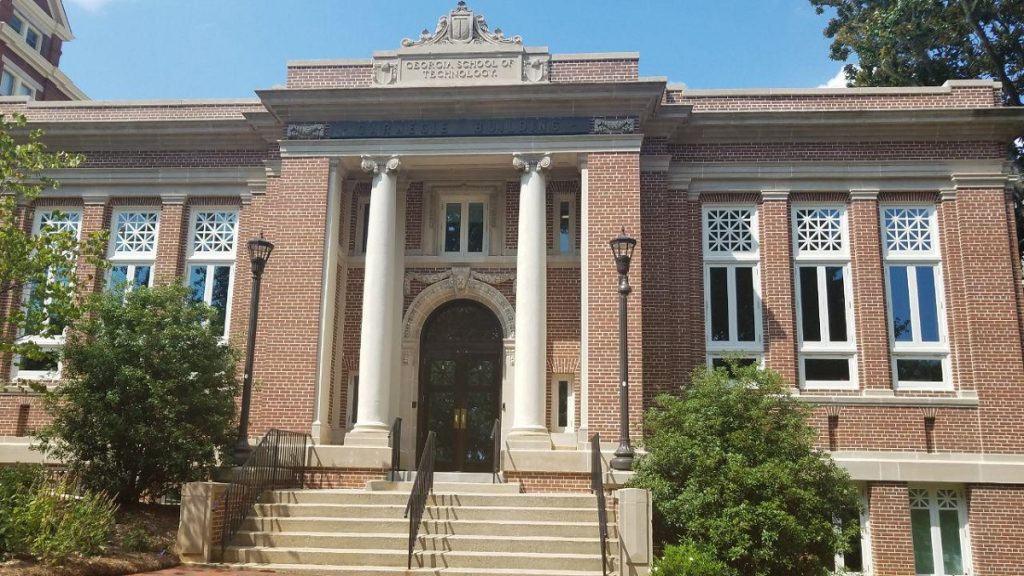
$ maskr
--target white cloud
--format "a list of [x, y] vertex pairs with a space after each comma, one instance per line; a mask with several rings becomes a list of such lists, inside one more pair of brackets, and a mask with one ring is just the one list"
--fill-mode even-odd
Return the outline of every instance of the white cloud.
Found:
[[98, 11], [114, 0], [69, 0], [70, 2], [75, 4], [88, 11]]
[[[840, 68], [836, 75], [825, 83], [817, 86], [819, 88], [843, 88], [847, 87], [847, 81], [844, 68]], [[82, 0], [74, 0], [78, 2]]]

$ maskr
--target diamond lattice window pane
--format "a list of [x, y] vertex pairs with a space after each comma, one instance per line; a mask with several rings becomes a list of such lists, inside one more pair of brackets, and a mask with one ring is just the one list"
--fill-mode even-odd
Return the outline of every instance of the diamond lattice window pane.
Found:
[[959, 496], [955, 490], [941, 489], [937, 491], [938, 506], [940, 510], [956, 510], [958, 507]]
[[193, 251], [197, 253], [229, 253], [234, 252], [237, 220], [237, 214], [233, 212], [198, 212], [196, 215]]
[[914, 509], [928, 509], [929, 505], [929, 495], [927, 489], [910, 489], [909, 492], [910, 506]]
[[78, 235], [81, 224], [81, 214], [77, 212], [62, 212], [55, 210], [56, 211], [42, 212], [40, 222], [40, 230], [48, 230], [54, 232], [69, 232], [76, 236]]
[[155, 252], [158, 221], [158, 214], [151, 212], [128, 212], [119, 214], [116, 225], [115, 254], [144, 253]]
[[707, 211], [707, 227], [706, 234], [708, 250], [712, 252], [750, 252], [754, 250], [754, 238], [751, 224], [754, 212], [750, 209], [712, 209]]
[[838, 252], [843, 250], [844, 244], [841, 217], [841, 210], [837, 208], [818, 208], [816, 209], [800, 209], [796, 210], [797, 232], [797, 244], [800, 251], [821, 252]]
[[884, 215], [886, 235], [886, 246], [889, 251], [912, 252], [929, 252], [932, 248], [931, 210], [927, 208], [889, 208], [884, 210]]

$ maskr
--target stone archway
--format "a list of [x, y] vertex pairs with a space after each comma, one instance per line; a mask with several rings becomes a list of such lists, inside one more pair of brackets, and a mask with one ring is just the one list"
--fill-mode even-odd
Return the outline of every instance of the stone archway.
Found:
[[[410, 292], [412, 281], [428, 284], [413, 300], [405, 312], [402, 327], [402, 348], [399, 414], [404, 422], [403, 429], [413, 431], [418, 428], [418, 413], [420, 349], [421, 336], [425, 325], [433, 312], [445, 304], [454, 300], [471, 300], [480, 303], [492, 311], [501, 325], [503, 353], [503, 363], [501, 388], [502, 434], [503, 439], [512, 421], [515, 341], [515, 309], [506, 297], [494, 285], [515, 281], [514, 273], [493, 273], [473, 270], [468, 266], [456, 266], [449, 270], [427, 274], [407, 273], [405, 280], [406, 294]], [[407, 468], [415, 465], [416, 445], [415, 434], [402, 434], [402, 465]]]

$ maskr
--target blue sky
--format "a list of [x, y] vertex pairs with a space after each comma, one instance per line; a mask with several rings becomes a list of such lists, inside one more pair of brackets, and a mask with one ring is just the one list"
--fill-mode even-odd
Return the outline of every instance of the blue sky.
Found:
[[[438, 17], [455, 6], [452, 0], [64, 0], [76, 39], [65, 47], [61, 67], [93, 99], [157, 99], [253, 97], [253, 90], [284, 83], [287, 60], [371, 57], [373, 51], [397, 48], [403, 37], [416, 37], [423, 27], [433, 29]], [[834, 79], [842, 64], [828, 59], [828, 40], [821, 35], [827, 19], [816, 14], [807, 0], [470, 0], [469, 6], [486, 17], [491, 28], [500, 27], [509, 35], [521, 35], [528, 46], [548, 46], [553, 53], [640, 51], [642, 76], [661, 76], [698, 88], [815, 87]]]

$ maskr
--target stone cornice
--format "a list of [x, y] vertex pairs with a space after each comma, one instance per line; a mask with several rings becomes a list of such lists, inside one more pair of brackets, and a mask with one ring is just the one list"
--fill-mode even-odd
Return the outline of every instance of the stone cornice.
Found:
[[203, 119], [146, 121], [142, 119], [130, 121], [31, 121], [30, 128], [44, 130], [44, 141], [53, 148], [69, 151], [132, 150], [194, 150], [198, 151], [224, 149], [265, 150], [268, 143], [245, 118], [217, 120]]
[[241, 196], [251, 194], [253, 190], [265, 185], [265, 169], [261, 167], [248, 168], [209, 168], [203, 169], [187, 168], [125, 169], [74, 169], [49, 172], [45, 174], [61, 182], [61, 188], [44, 192], [43, 198], [89, 197], [99, 194], [111, 197], [158, 197], [175, 204], [178, 197], [187, 192], [188, 196]]
[[849, 193], [854, 190], [905, 191], [909, 192], [936, 191], [953, 187], [953, 177], [959, 175], [962, 182], [993, 184], [1007, 181], [1007, 167], [1002, 160], [961, 161], [815, 162], [709, 162], [673, 163], [669, 173], [669, 181], [690, 179], [690, 189], [703, 192], [730, 193], [754, 193], [773, 188], [788, 189], [794, 192], [828, 192]]
[[460, 117], [481, 118], [588, 116], [633, 116], [645, 119], [658, 107], [666, 84], [662, 81], [633, 82], [621, 83], [529, 84], [506, 86], [407, 87], [328, 89], [277, 89], [256, 91], [264, 104], [280, 122], [325, 121], [336, 119], [356, 120], [388, 118], [408, 118], [413, 110], [417, 119], [433, 119], [449, 117], [457, 110]]
[[[991, 140], [1008, 142], [1024, 133], [1024, 108], [1004, 108], [907, 110], [819, 111], [693, 112], [685, 123], [680, 124], [672, 139], [675, 143], [782, 142], [839, 141], [918, 141]], [[659, 117], [667, 114], [675, 105], [665, 105], [659, 112]], [[679, 107], [689, 113], [690, 105]]]

